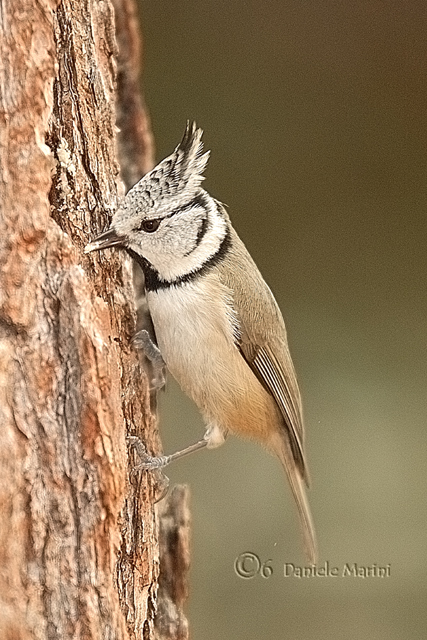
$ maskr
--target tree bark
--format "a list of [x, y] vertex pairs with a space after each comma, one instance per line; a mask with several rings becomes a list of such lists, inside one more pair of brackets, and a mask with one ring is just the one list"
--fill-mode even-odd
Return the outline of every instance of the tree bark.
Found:
[[[0, 0], [0, 268], [0, 513], [0, 637], [6, 640], [29, 639], [154, 638], [159, 569], [158, 537], [154, 504], [156, 493], [155, 479], [148, 473], [133, 475], [125, 433], [141, 436], [150, 452], [159, 453], [156, 418], [151, 410], [147, 379], [129, 342], [136, 326], [131, 263], [116, 251], [85, 257], [82, 250], [89, 239], [106, 227], [117, 202], [120, 165], [123, 178], [128, 185], [151, 167], [153, 154], [148, 121], [142, 101], [137, 97], [138, 45], [133, 0], [102, 0]], [[118, 52], [114, 16], [115, 11], [122, 50]], [[121, 133], [116, 141], [116, 102]]]
[[161, 502], [160, 517], [160, 569], [157, 614], [155, 618], [155, 640], [188, 640], [189, 636], [188, 622], [183, 613], [183, 607], [188, 597], [188, 574], [190, 562], [190, 528], [189, 491], [187, 486], [177, 485], [172, 491], [169, 499]]

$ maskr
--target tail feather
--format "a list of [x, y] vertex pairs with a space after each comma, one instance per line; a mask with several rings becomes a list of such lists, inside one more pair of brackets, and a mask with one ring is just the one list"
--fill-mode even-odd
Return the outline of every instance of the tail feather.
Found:
[[274, 452], [279, 458], [286, 473], [298, 510], [303, 540], [305, 554], [310, 564], [316, 564], [317, 560], [317, 541], [312, 518], [305, 490], [305, 484], [300, 471], [295, 462], [290, 444], [286, 442], [279, 433], [272, 440], [272, 448]]

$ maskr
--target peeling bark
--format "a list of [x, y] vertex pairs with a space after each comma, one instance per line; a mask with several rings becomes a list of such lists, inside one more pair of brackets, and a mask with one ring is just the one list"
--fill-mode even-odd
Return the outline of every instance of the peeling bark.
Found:
[[[116, 251], [87, 257], [81, 251], [89, 239], [106, 227], [116, 204], [120, 156], [123, 176], [127, 183], [150, 167], [152, 160], [151, 134], [143, 104], [136, 95], [138, 53], [118, 55], [113, 6], [109, 0], [0, 0], [0, 417], [0, 637], [7, 639], [153, 638], [159, 570], [157, 527], [154, 509], [155, 480], [145, 473], [132, 479], [125, 434], [141, 435], [150, 452], [159, 453], [156, 419], [151, 412], [147, 380], [130, 345], [136, 322], [131, 263]], [[125, 41], [127, 28], [137, 52], [134, 10], [132, 0], [114, 0], [120, 39]], [[132, 118], [124, 107], [117, 109], [127, 129], [119, 139], [119, 155], [115, 137], [117, 100], [132, 104]], [[141, 141], [137, 149], [129, 147], [129, 140]]]
[[159, 580], [158, 610], [155, 620], [155, 640], [188, 640], [189, 636], [188, 622], [183, 613], [183, 608], [188, 596], [188, 574], [190, 562], [190, 527], [189, 490], [187, 486], [176, 485], [172, 491], [168, 500], [159, 504], [160, 544], [160, 550], [161, 564]]
[[117, 104], [117, 119], [121, 175], [127, 189], [133, 186], [142, 176], [154, 167], [154, 145], [148, 116], [140, 86], [141, 52], [141, 39], [139, 35], [139, 26], [135, 0], [113, 0], [116, 18], [116, 35], [119, 48], [117, 75], [117, 89], [119, 97]]

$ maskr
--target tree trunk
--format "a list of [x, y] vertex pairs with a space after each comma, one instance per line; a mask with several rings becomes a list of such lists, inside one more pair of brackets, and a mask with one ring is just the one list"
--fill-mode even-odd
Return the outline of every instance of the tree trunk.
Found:
[[[136, 327], [131, 263], [117, 252], [83, 255], [83, 248], [89, 239], [106, 227], [117, 202], [117, 183], [120, 170], [127, 187], [152, 165], [151, 136], [143, 104], [137, 94], [139, 49], [134, 0], [99, 0], [0, 0], [0, 262], [2, 275], [0, 285], [0, 637], [4, 639], [107, 639], [163, 637], [154, 627], [159, 575], [158, 537], [154, 504], [157, 486], [151, 474], [132, 475], [132, 456], [128, 457], [126, 433], [140, 436], [151, 453], [159, 450], [155, 415], [151, 411], [147, 379], [129, 342]], [[181, 491], [181, 556], [188, 554], [188, 518], [185, 514], [185, 491]], [[183, 604], [182, 588], [175, 603]], [[116, 120], [122, 131], [116, 141]]]

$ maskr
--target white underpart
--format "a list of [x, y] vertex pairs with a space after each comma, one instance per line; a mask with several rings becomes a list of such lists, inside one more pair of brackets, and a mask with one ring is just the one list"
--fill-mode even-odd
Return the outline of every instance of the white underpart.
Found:
[[242, 369], [247, 369], [248, 375], [252, 375], [236, 347], [234, 337], [238, 331], [235, 315], [229, 305], [229, 292], [212, 273], [203, 278], [171, 288], [147, 292], [147, 301], [154, 326], [159, 348], [169, 370], [183, 389], [196, 403], [203, 412], [212, 429], [209, 439], [209, 447], [221, 442], [220, 432], [222, 425], [218, 415], [221, 411], [222, 399], [226, 391], [232, 393], [233, 387], [242, 385]]
[[207, 442], [207, 448], [210, 449], [217, 448], [223, 445], [225, 441], [226, 432], [222, 429], [220, 425], [215, 423], [208, 426], [204, 435], [204, 438]]

